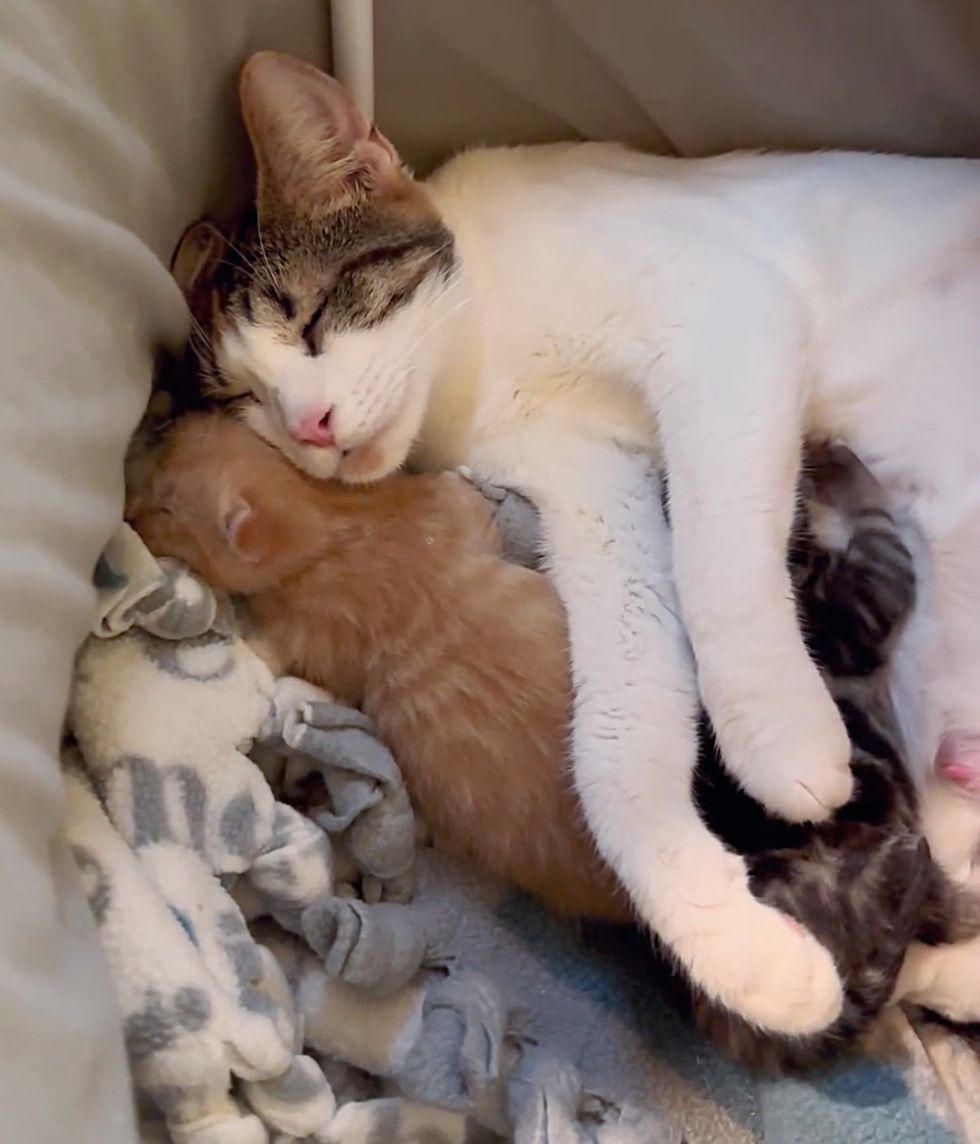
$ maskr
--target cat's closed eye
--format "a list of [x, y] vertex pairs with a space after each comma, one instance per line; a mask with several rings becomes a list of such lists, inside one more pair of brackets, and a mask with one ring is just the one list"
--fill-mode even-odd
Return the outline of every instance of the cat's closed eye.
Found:
[[302, 339], [310, 355], [315, 356], [322, 352], [322, 345], [319, 327], [329, 301], [325, 296], [319, 303], [304, 325], [301, 333]]

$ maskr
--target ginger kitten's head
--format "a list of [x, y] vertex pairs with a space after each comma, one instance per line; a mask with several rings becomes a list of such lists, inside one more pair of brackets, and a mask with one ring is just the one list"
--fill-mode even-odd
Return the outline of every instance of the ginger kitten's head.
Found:
[[418, 432], [440, 356], [440, 337], [432, 337], [457, 305], [458, 282], [453, 240], [420, 186], [403, 167], [390, 143], [372, 126], [335, 81], [308, 64], [278, 53], [261, 51], [246, 63], [240, 82], [241, 106], [257, 163], [257, 199], [229, 240], [205, 220], [188, 229], [177, 251], [173, 268], [207, 341], [203, 364], [213, 400], [234, 405], [245, 422], [312, 476], [362, 482], [382, 477], [402, 464]]
[[214, 586], [245, 594], [266, 589], [315, 558], [330, 541], [328, 519], [317, 507], [322, 493], [281, 455], [242, 424], [222, 414], [192, 414], [182, 418], [153, 457], [151, 471], [127, 507], [127, 519], [155, 555], [178, 558]]

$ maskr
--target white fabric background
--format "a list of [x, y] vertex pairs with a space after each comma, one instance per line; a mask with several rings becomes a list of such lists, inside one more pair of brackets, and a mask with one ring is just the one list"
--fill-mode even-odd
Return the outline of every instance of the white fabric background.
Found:
[[325, 5], [309, 0], [249, 4], [242, 0], [3, 0], [0, 11], [0, 755], [0, 1140], [29, 1144], [115, 1144], [134, 1139], [121, 1041], [103, 964], [71, 860], [59, 838], [62, 799], [56, 754], [73, 653], [92, 619], [91, 569], [120, 512], [122, 450], [147, 395], [155, 340], [182, 336], [185, 318], [164, 264], [183, 225], [204, 207], [216, 187], [236, 170], [233, 80], [245, 50], [253, 43], [277, 44], [322, 60], [327, 44]]
[[377, 114], [382, 128], [424, 166], [459, 146], [477, 142], [539, 141], [580, 136], [618, 138], [652, 148], [689, 155], [749, 146], [839, 147], [980, 155], [980, 5], [974, 0], [376, 0]]

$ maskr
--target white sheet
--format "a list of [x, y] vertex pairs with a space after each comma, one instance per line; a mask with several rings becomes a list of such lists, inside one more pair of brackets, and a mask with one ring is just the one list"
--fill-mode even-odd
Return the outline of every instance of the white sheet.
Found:
[[5, 0], [0, 11], [0, 818], [0, 1139], [27, 1144], [117, 1144], [134, 1139], [121, 1037], [101, 957], [71, 859], [59, 837], [63, 799], [56, 753], [73, 652], [92, 620], [91, 569], [119, 516], [124, 445], [146, 398], [154, 340], [183, 335], [183, 309], [163, 264], [186, 221], [203, 209], [214, 189], [237, 167], [233, 74], [250, 43], [276, 44], [316, 58], [326, 51], [326, 6], [314, 0], [124, 0]]

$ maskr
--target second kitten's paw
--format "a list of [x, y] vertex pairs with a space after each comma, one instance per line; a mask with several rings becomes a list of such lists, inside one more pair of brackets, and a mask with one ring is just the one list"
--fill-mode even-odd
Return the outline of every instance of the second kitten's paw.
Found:
[[759, 735], [743, 735], [744, 724], [733, 725], [721, 739], [725, 760], [739, 760], [731, 769], [747, 791], [769, 811], [791, 822], [823, 821], [851, 799], [854, 788], [854, 778], [850, 767], [851, 745], [839, 712], [821, 684], [822, 695], [812, 695], [810, 703], [788, 702], [775, 704], [776, 713]]

